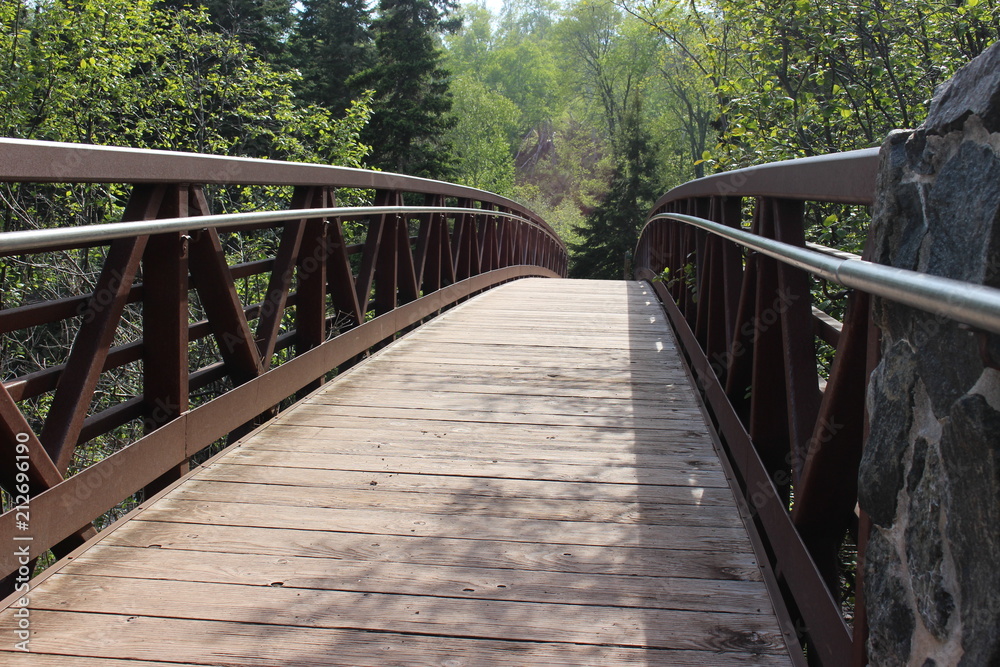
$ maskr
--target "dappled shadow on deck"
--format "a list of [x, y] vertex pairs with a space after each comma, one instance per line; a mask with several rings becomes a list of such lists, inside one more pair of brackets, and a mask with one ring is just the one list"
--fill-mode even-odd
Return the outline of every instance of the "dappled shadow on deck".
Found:
[[[36, 595], [36, 649], [56, 653], [111, 658], [221, 665], [678, 665], [787, 663], [755, 561], [652, 291], [636, 283], [547, 282], [548, 297], [529, 304], [531, 281], [523, 281], [470, 302], [351, 371], [159, 501], [52, 577]], [[102, 614], [103, 632], [93, 634], [88, 611]], [[489, 301], [490, 313], [473, 311]]]

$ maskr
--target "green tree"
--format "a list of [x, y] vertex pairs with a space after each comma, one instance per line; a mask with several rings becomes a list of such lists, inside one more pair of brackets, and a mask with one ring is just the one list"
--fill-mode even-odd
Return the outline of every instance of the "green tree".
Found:
[[365, 0], [304, 0], [291, 44], [292, 64], [303, 74], [298, 89], [300, 97], [309, 102], [337, 111], [347, 108], [363, 91], [347, 83], [356, 75], [371, 65], [373, 42], [368, 28], [371, 18]]
[[[569, 15], [559, 26], [565, 68], [576, 75], [577, 88], [582, 96], [598, 109], [613, 146], [625, 139], [625, 115], [631, 113], [643, 96], [648, 74], [655, 62], [656, 44], [649, 36], [648, 31], [626, 19], [614, 5], [600, 0], [583, 0], [571, 8]], [[640, 118], [632, 118], [630, 122], [641, 122]]]
[[[507, 3], [500, 16], [495, 16], [481, 4], [463, 7], [461, 30], [446, 39], [449, 68], [456, 76], [472, 76], [516, 104], [521, 112], [521, 136], [541, 124], [550, 122], [559, 113], [563, 90], [555, 45], [552, 41], [553, 6], [545, 0], [537, 3]], [[523, 17], [518, 11], [527, 12]]]
[[586, 219], [585, 224], [574, 229], [580, 240], [570, 246], [572, 254], [571, 277], [609, 279], [631, 278], [631, 254], [637, 240], [639, 231], [660, 189], [655, 177], [658, 172], [653, 148], [642, 115], [640, 101], [636, 100], [621, 118], [622, 139], [616, 156], [615, 167], [607, 196]]
[[258, 58], [252, 48], [236, 38], [211, 31], [208, 17], [203, 11], [159, 11], [150, 0], [63, 0], [32, 8], [5, 2], [0, 54], [8, 73], [0, 85], [0, 130], [5, 136], [138, 147], [148, 147], [262, 157], [343, 162], [357, 167], [366, 151], [356, 136], [368, 115], [363, 103], [341, 120], [323, 108], [301, 105], [292, 92], [298, 76], [293, 72], [282, 72]]
[[520, 112], [512, 102], [498, 93], [491, 91], [481, 82], [470, 77], [459, 77], [454, 80], [451, 88], [454, 95], [454, 111], [457, 122], [447, 135], [455, 150], [457, 161], [455, 180], [461, 183], [507, 196], [512, 194], [515, 182], [515, 165], [511, 147], [519, 126]]
[[294, 20], [293, 8], [294, 0], [159, 0], [158, 5], [179, 10], [192, 7], [204, 7], [207, 11], [213, 27], [224, 35], [238, 38], [253, 47], [259, 56], [273, 63], [281, 61], [286, 55], [285, 49]]
[[671, 48], [675, 65], [702, 74], [716, 106], [713, 124], [719, 142], [706, 150], [707, 165], [720, 170], [763, 162], [878, 145], [892, 129], [917, 125], [935, 86], [1000, 37], [1000, 14], [996, 0], [972, 0], [948, 4], [935, 0], [888, 0], [872, 3], [849, 0], [710, 0], [621, 0], [624, 7], [656, 29]]
[[862, 4], [841, 0], [819, 3], [802, 0], [756, 0], [752, 2], [727, 2], [723, 4], [726, 20], [740, 27], [740, 75], [723, 87], [733, 121], [727, 131], [733, 145], [743, 156], [789, 157], [878, 145], [892, 129], [918, 125], [935, 87], [1000, 36], [998, 6], [994, 0], [944, 4], [934, 0], [894, 0]]
[[375, 91], [371, 121], [363, 135], [366, 142], [372, 146], [372, 164], [385, 170], [435, 178], [447, 177], [451, 172], [454, 159], [445, 133], [456, 123], [451, 115], [452, 97], [449, 91], [449, 75], [442, 65], [442, 53], [437, 43], [438, 34], [458, 27], [448, 18], [455, 5], [448, 0], [380, 0], [376, 19], [372, 22], [376, 51], [375, 63], [352, 80], [351, 84]]

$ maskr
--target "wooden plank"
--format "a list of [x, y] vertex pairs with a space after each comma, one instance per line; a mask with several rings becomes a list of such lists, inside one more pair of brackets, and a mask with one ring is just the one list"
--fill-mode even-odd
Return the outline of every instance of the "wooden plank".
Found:
[[[341, 417], [364, 416], [391, 419], [435, 419], [457, 422], [525, 424], [592, 426], [613, 426], [620, 423], [620, 419], [614, 416], [607, 417], [586, 415], [515, 412], [490, 412], [479, 410], [439, 410], [431, 408], [415, 407], [344, 406], [326, 405], [319, 406], [314, 403], [305, 403], [296, 411], [296, 419], [305, 424], [326, 425], [336, 424]], [[677, 417], [694, 420], [700, 416], [694, 409], [677, 407], [664, 407], [661, 415], [633, 420], [626, 426], [637, 429], [656, 429], [661, 423], [668, 424]]]
[[746, 552], [677, 549], [612, 545], [580, 545], [542, 544], [496, 540], [477, 540], [473, 542], [461, 538], [378, 535], [375, 539], [367, 534], [217, 525], [198, 525], [142, 519], [132, 521], [104, 539], [102, 544], [136, 547], [140, 548], [242, 554], [264, 554], [285, 557], [296, 556], [370, 562], [393, 562], [443, 566], [475, 567], [529, 571], [656, 576], [724, 580], [761, 581], [761, 576], [752, 553]]
[[147, 520], [174, 521], [183, 523], [278, 528], [292, 527], [305, 530], [347, 532], [381, 535], [463, 538], [470, 540], [487, 540], [592, 545], [613, 544], [689, 550], [750, 550], [742, 528], [718, 527], [662, 526], [557, 520], [519, 519], [492, 517], [487, 521], [470, 514], [446, 515], [406, 511], [355, 508], [348, 511], [328, 508], [307, 508], [222, 502], [191, 502], [165, 497], [142, 513]]
[[296, 556], [284, 557], [270, 555], [191, 552], [102, 545], [85, 554], [63, 569], [58, 576], [82, 575], [152, 579], [170, 578], [193, 582], [238, 584], [248, 586], [271, 585], [279, 581], [285, 589], [310, 589], [527, 602], [636, 607], [757, 614], [764, 611], [760, 601], [767, 598], [763, 582], [617, 574], [609, 574], [595, 578], [592, 574], [397, 562], [374, 562], [358, 560], [338, 560], [333, 567], [327, 559]]
[[383, 389], [377, 392], [350, 391], [342, 389], [335, 394], [324, 394], [308, 400], [307, 404], [369, 407], [391, 401], [394, 406], [405, 408], [425, 408], [430, 405], [437, 409], [464, 411], [475, 409], [499, 413], [510, 412], [524, 414], [581, 415], [609, 415], [621, 418], [650, 419], [662, 418], [667, 410], [672, 417], [678, 411], [687, 410], [692, 419], [696, 418], [697, 407], [689, 401], [662, 402], [602, 397], [598, 402], [591, 397], [576, 397], [536, 395], [529, 403], [522, 394], [507, 395], [495, 393], [432, 391], [417, 392]]
[[245, 451], [271, 450], [337, 454], [342, 455], [397, 455], [413, 457], [495, 461], [500, 459], [536, 463], [564, 463], [568, 465], [637, 465], [641, 467], [687, 468], [704, 469], [715, 467], [716, 460], [704, 456], [701, 442], [667, 453], [651, 449], [641, 452], [609, 447], [603, 451], [597, 447], [578, 444], [557, 445], [546, 443], [545, 447], [530, 448], [518, 443], [485, 442], [467, 437], [449, 440], [439, 437], [409, 437], [408, 432], [382, 433], [382, 438], [354, 441], [331, 429], [319, 427], [314, 430], [327, 433], [291, 440], [284, 434], [267, 434], [267, 437], [255, 438], [244, 446]]
[[[279, 626], [446, 635], [450, 637], [485, 638], [512, 641], [534, 641], [694, 650], [718, 650], [734, 639], [752, 637], [759, 653], [783, 653], [784, 647], [780, 635], [768, 627], [768, 615], [647, 609], [615, 608], [586, 605], [546, 604], [297, 589], [287, 589], [281, 585], [247, 586], [81, 575], [51, 577], [45, 587], [36, 590], [32, 598], [34, 610], [62, 610], [249, 623], [265, 622]], [[614, 613], [614, 622], [608, 622], [608, 613]]]
[[[73, 655], [73, 667], [196, 667], [196, 663], [184, 662], [185, 663], [124, 659], [114, 659], [103, 657], [98, 658]], [[42, 654], [35, 652], [30, 653], [5, 651], [0, 650], [0, 658], [5, 666], [12, 667], [66, 667], [66, 656], [52, 654]]]
[[508, 379], [502, 384], [498, 384], [496, 377], [480, 377], [442, 378], [439, 373], [422, 375], [414, 374], [401, 374], [388, 378], [377, 377], [367, 383], [360, 379], [353, 379], [338, 384], [338, 392], [345, 392], [351, 389], [364, 389], [377, 392], [393, 391], [426, 394], [446, 391], [450, 394], [498, 394], [508, 397], [521, 396], [574, 397], [580, 398], [629, 400], [639, 404], [688, 403], [693, 404], [693, 395], [675, 385], [671, 386], [655, 385], [659, 391], [649, 391], [630, 383], [619, 383], [615, 386], [582, 382], [577, 383], [555, 380], [530, 382], [526, 380]]
[[457, 475], [465, 477], [477, 477], [520, 479], [542, 479], [552, 481], [591, 481], [634, 485], [643, 484], [727, 488], [727, 482], [716, 464], [708, 470], [657, 468], [610, 468], [600, 465], [546, 465], [542, 467], [528, 463], [495, 459], [481, 463], [458, 460], [446, 460], [417, 457], [342, 456], [333, 454], [318, 454], [262, 450], [253, 451], [242, 448], [226, 458], [226, 463], [235, 465], [244, 464], [294, 468], [351, 470], [374, 472], [388, 472]]
[[[635, 368], [628, 370], [609, 369], [608, 363], [590, 358], [585, 360], [575, 359], [562, 360], [554, 359], [533, 359], [529, 357], [519, 359], [510, 357], [492, 359], [483, 357], [446, 358], [429, 355], [414, 355], [401, 362], [407, 366], [417, 364], [425, 367], [429, 365], [440, 368], [444, 366], [465, 372], [473, 372], [472, 367], [486, 368], [491, 375], [500, 372], [495, 369], [503, 369], [502, 374], [537, 375], [541, 371], [547, 378], [576, 378], [588, 380], [598, 383], [621, 381], [656, 383], [662, 385], [678, 381], [682, 368], [679, 363], [674, 369], [666, 368], [657, 361], [658, 367], [643, 366], [636, 362]], [[398, 365], [395, 361], [390, 365]]]
[[[546, 419], [527, 416], [515, 421], [461, 419], [462, 413], [456, 412], [448, 413], [444, 412], [436, 416], [422, 415], [417, 411], [403, 412], [397, 411], [392, 415], [352, 415], [349, 410], [340, 410], [343, 414], [336, 416], [324, 415], [322, 411], [296, 418], [295, 425], [319, 428], [378, 428], [383, 424], [389, 426], [391, 430], [424, 430], [438, 432], [457, 432], [463, 428], [469, 429], [463, 432], [485, 436], [490, 433], [528, 435], [532, 432], [543, 433], [561, 433], [562, 437], [601, 441], [616, 433], [645, 442], [671, 437], [684, 440], [689, 437], [700, 439], [706, 438], [703, 432], [696, 436], [689, 435], [699, 426], [696, 420], [663, 420], [646, 428], [636, 428], [630, 424], [616, 427], [613, 419], [591, 419], [589, 424], [584, 425], [573, 423], [571, 419], [552, 417]], [[279, 423], [290, 424], [288, 419], [279, 416]]]
[[585, 503], [577, 499], [551, 499], [496, 497], [485, 498], [456, 491], [448, 494], [420, 493], [392, 493], [370, 485], [368, 490], [350, 492], [345, 489], [330, 490], [317, 488], [306, 495], [300, 486], [238, 482], [192, 480], [170, 495], [174, 499], [198, 502], [225, 502], [310, 508], [335, 508], [350, 509], [358, 507], [396, 511], [426, 512], [440, 515], [471, 514], [486, 517], [524, 518], [546, 520], [552, 519], [609, 523], [675, 526], [741, 527], [740, 517], [731, 507], [715, 505], [674, 504], [647, 502], [616, 502], [587, 499]]
[[[273, 422], [267, 431], [245, 442], [247, 447], [276, 448], [265, 446], [268, 441], [289, 441], [302, 451], [310, 451], [312, 440], [335, 441], [346, 447], [356, 443], [379, 445], [406, 443], [418, 448], [430, 456], [436, 449], [425, 446], [429, 443], [443, 444], [452, 441], [467, 449], [474, 443], [485, 449], [493, 445], [526, 445], [525, 430], [515, 426], [466, 424], [436, 421], [401, 420], [377, 423], [370, 419], [361, 418], [339, 427], [315, 426]], [[704, 433], [693, 430], [693, 424], [684, 429], [682, 424], [676, 429], [637, 430], [532, 426], [531, 433], [544, 442], [545, 450], [552, 451], [564, 448], [580, 451], [611, 453], [629, 452], [639, 457], [649, 454], [682, 455], [690, 453], [704, 454], [708, 438]], [[539, 449], [537, 442], [533, 447]]]
[[[258, 447], [265, 449], [292, 449], [296, 451], [322, 451], [339, 452], [353, 444], [362, 443], [385, 445], [394, 442], [409, 445], [430, 456], [446, 453], [449, 438], [465, 451], [491, 451], [494, 446], [512, 448], [527, 455], [565, 449], [577, 452], [601, 452], [621, 458], [631, 456], [645, 461], [654, 455], [669, 457], [690, 457], [717, 460], [705, 454], [705, 435], [696, 432], [697, 424], [693, 420], [670, 424], [670, 428], [626, 429], [616, 432], [608, 428], [592, 427], [562, 429], [559, 425], [463, 422], [406, 419], [378, 420], [374, 417], [343, 417], [344, 425], [303, 423], [288, 424], [246, 442], [247, 448]], [[382, 425], [384, 429], [368, 430]], [[525, 440], [526, 436], [537, 441]]]
[[[400, 662], [411, 667], [472, 667], [487, 664], [499, 667], [563, 667], [603, 665], [706, 665], [760, 665], [783, 664], [778, 656], [744, 651], [736, 641], [718, 651], [675, 651], [625, 647], [579, 646], [570, 644], [499, 641], [275, 626], [265, 622], [239, 623], [139, 616], [38, 611], [33, 614], [38, 628], [31, 645], [36, 652], [24, 664], [35, 665], [34, 657], [41, 654], [98, 656], [123, 660], [156, 658], [162, 654], [162, 645], [149, 638], [171, 637], [171, 654], [175, 661], [226, 667], [272, 667], [277, 664], [292, 664], [303, 667], [379, 667]], [[0, 618], [0, 632], [10, 632], [10, 621]], [[6, 661], [8, 652], [0, 653]]]
[[560, 482], [518, 479], [488, 478], [475, 478], [475, 483], [471, 485], [469, 478], [445, 475], [380, 473], [326, 470], [314, 470], [305, 476], [298, 469], [255, 465], [234, 466], [214, 464], [199, 475], [199, 480], [242, 482], [250, 484], [277, 484], [330, 489], [359, 490], [369, 493], [376, 489], [401, 493], [456, 493], [473, 496], [529, 498], [599, 501], [647, 502], [677, 504], [732, 506], [732, 495], [729, 489], [713, 487], [689, 487], [685, 486], [608, 484], [588, 482]]

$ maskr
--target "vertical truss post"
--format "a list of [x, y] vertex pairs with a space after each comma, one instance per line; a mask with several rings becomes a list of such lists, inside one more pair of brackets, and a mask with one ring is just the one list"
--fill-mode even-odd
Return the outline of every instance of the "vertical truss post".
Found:
[[[361, 318], [360, 323], [363, 323], [371, 300], [371, 293], [374, 282], [378, 263], [383, 262], [381, 246], [383, 237], [390, 238], [390, 244], [395, 245], [396, 235], [387, 233], [390, 226], [389, 216], [384, 214], [377, 216], [370, 220], [364, 246], [361, 264], [355, 283], [357, 297]], [[376, 190], [374, 206], [391, 206], [398, 205], [399, 195], [395, 191], [383, 190]], [[393, 273], [395, 268], [393, 262]]]
[[[295, 308], [295, 325], [296, 329], [295, 352], [299, 355], [322, 344], [326, 339], [326, 325], [328, 270], [330, 252], [327, 219], [308, 219], [304, 227], [296, 263], [297, 281], [297, 298]], [[311, 200], [316, 207], [325, 208], [336, 206], [332, 189], [324, 187], [312, 194]], [[323, 380], [318, 379], [298, 392], [297, 396], [301, 397], [320, 387]]]
[[[189, 369], [188, 236], [180, 232], [150, 236], [143, 259], [143, 398], [145, 405], [145, 429], [147, 434], [179, 416], [189, 408]], [[188, 215], [189, 186], [170, 186], [164, 197], [161, 212], [163, 217], [184, 217]], [[152, 496], [185, 474], [190, 466], [186, 459], [144, 488], [144, 498]]]
[[[807, 447], [816, 421], [820, 400], [816, 362], [816, 348], [809, 273], [782, 262], [778, 264], [779, 297], [782, 305], [781, 322], [785, 374], [789, 443], [791, 448], [793, 480], [797, 482], [805, 462]], [[799, 247], [805, 247], [804, 224], [804, 206], [802, 201], [774, 199], [774, 239]]]
[[[782, 298], [779, 285], [777, 260], [757, 254], [754, 316], [751, 321], [752, 363], [749, 433], [768, 473], [783, 496], [787, 497], [791, 483], [789, 454], [790, 448], [788, 426], [785, 360], [782, 333], [782, 312], [788, 305]], [[763, 198], [758, 201], [755, 224], [757, 234], [767, 238], [774, 238], [774, 200]]]

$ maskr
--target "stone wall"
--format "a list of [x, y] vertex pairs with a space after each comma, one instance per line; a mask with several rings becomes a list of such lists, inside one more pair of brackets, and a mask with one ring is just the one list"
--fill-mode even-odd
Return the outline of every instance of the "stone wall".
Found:
[[[867, 555], [865, 582], [870, 627], [869, 654], [872, 665], [978, 665], [1000, 665], [1000, 370], [1000, 337], [977, 332], [936, 315], [911, 309], [878, 299], [874, 306], [876, 322], [883, 330], [882, 359], [873, 375], [867, 399], [872, 428], [860, 471], [860, 503], [874, 523]], [[873, 224], [876, 262], [1000, 288], [1000, 43], [975, 60], [937, 90], [927, 121], [918, 130], [893, 133], [883, 146]]]

